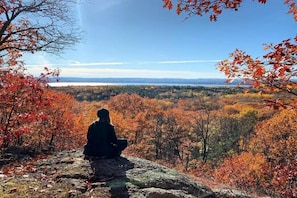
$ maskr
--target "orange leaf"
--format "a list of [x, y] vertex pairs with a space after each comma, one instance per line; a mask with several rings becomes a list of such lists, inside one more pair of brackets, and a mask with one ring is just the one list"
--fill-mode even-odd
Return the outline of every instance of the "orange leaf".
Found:
[[264, 72], [264, 69], [262, 67], [258, 67], [256, 70], [256, 72], [255, 72], [257, 76], [262, 76]]
[[254, 87], [257, 88], [261, 85], [260, 84], [258, 81], [254, 81], [253, 84]]
[[173, 5], [171, 1], [172, 0], [163, 0], [164, 4], [163, 6], [164, 8], [168, 8], [170, 11], [173, 7]]
[[179, 3], [176, 9], [176, 12], [179, 16], [181, 14], [182, 10], [180, 5]]

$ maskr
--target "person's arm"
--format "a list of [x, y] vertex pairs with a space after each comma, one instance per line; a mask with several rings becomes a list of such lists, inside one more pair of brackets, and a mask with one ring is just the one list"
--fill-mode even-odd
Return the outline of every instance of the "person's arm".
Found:
[[90, 125], [88, 129], [87, 136], [87, 143], [84, 148], [84, 153], [86, 156], [93, 155], [92, 146], [92, 142], [93, 132], [92, 125]]
[[89, 140], [93, 139], [93, 124], [91, 124], [88, 129], [87, 136], [87, 140]]
[[111, 142], [114, 144], [118, 143], [117, 142], [117, 138], [115, 132], [115, 130], [113, 126], [111, 126], [110, 129], [110, 134]]

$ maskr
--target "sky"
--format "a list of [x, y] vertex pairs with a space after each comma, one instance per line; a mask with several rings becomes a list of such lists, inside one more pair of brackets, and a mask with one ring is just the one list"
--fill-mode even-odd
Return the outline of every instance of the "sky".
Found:
[[271, 0], [264, 4], [260, 4], [256, 1], [246, 0], [237, 11], [224, 10], [216, 22], [209, 22], [209, 16], [193, 16], [187, 19], [185, 15], [177, 15], [174, 10], [164, 9], [162, 0], [86, 0], [77, 4], [72, 17], [76, 17], [78, 24], [83, 32], [83, 40], [71, 49], [58, 56], [41, 52], [24, 56], [29, 72], [35, 75], [39, 74], [44, 66], [52, 68], [59, 68], [61, 72], [60, 77], [81, 77], [114, 78], [128, 77], [135, 78], [224, 78], [224, 75], [217, 70], [216, 65], [220, 60], [227, 59], [230, 53], [237, 49], [243, 50], [254, 57], [259, 57], [266, 53], [263, 49], [263, 43], [278, 43], [286, 39], [296, 37], [297, 22], [293, 21], [293, 16], [287, 13], [288, 9], [282, 0]]

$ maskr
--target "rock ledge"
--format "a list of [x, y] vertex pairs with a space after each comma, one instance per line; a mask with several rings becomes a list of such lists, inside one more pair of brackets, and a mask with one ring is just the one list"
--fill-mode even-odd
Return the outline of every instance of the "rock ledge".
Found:
[[[30, 164], [20, 166], [13, 169], [14, 173], [9, 175], [9, 170], [4, 175], [4, 169], [0, 173], [0, 197], [62, 197], [86, 197], [107, 198], [109, 197], [116, 198], [200, 198], [225, 197], [234, 197], [230, 195], [226, 196], [221, 192], [214, 193], [209, 187], [194, 181], [186, 176], [175, 171], [150, 161], [138, 158], [124, 156], [112, 159], [85, 160], [81, 149], [76, 150], [64, 151], [56, 154], [46, 159], [41, 159]], [[20, 171], [25, 169], [24, 174]]]

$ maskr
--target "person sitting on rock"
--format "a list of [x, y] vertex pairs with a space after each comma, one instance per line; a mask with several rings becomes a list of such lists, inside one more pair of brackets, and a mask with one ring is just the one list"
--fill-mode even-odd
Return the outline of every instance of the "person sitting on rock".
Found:
[[99, 119], [91, 124], [88, 129], [87, 136], [87, 144], [85, 145], [84, 152], [86, 158], [94, 157], [97, 158], [111, 158], [120, 156], [122, 151], [127, 147], [127, 140], [123, 139], [118, 139], [116, 136], [114, 128], [110, 123], [109, 111], [107, 109], [101, 108], [103, 109], [98, 110], [97, 115]]

